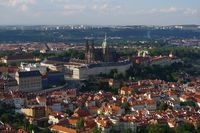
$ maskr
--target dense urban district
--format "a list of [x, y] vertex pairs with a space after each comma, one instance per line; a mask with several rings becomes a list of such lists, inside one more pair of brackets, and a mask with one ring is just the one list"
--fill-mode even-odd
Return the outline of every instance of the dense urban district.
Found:
[[[0, 132], [3, 133], [200, 133], [200, 32], [199, 27], [185, 26], [157, 27], [144, 27], [140, 26], [130, 27], [108, 27], [110, 28], [76, 26], [60, 27], [41, 26], [38, 30], [37, 27], [12, 27], [0, 27]], [[75, 35], [75, 40], [70, 40], [66, 35], [71, 35]], [[55, 36], [55, 41], [51, 39]]]

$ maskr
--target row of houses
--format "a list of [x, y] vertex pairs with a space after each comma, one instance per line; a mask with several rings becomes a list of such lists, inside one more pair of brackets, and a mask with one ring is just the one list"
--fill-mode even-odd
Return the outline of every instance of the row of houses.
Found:
[[[51, 125], [47, 127], [52, 131], [63, 133], [71, 132], [82, 133], [92, 132], [93, 128], [101, 128], [102, 132], [108, 133], [114, 130], [119, 132], [129, 128], [133, 131], [137, 131], [141, 128], [151, 124], [156, 124], [167, 125], [172, 128], [174, 128], [183, 123], [190, 123], [196, 126], [200, 115], [198, 100], [200, 96], [198, 90], [200, 85], [198, 81], [193, 81], [187, 84], [176, 83], [172, 82], [167, 82], [160, 80], [141, 80], [137, 82], [127, 82], [126, 86], [120, 87], [118, 95], [103, 91], [93, 92], [77, 93], [77, 89], [68, 89], [43, 93], [35, 92], [30, 93], [22, 92], [7, 92], [1, 93], [0, 98], [2, 101], [8, 104], [13, 104], [17, 110], [25, 115], [29, 122], [41, 126], [47, 123]], [[196, 107], [189, 105], [182, 105], [179, 103], [188, 101], [189, 99], [196, 103]], [[169, 107], [165, 110], [160, 110], [160, 103], [166, 103]], [[81, 120], [82, 126], [78, 126]], [[192, 86], [196, 91], [190, 89]]]

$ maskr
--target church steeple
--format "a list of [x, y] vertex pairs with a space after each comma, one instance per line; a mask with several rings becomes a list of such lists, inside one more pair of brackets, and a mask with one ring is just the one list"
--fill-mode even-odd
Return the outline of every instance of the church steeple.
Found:
[[107, 42], [107, 37], [105, 33], [105, 37], [104, 40], [102, 44], [103, 52], [104, 56], [106, 54]]
[[85, 50], [85, 58], [87, 61], [87, 63], [90, 63], [94, 61], [95, 60], [94, 56], [96, 55], [94, 55], [95, 51], [94, 42], [93, 40], [91, 44], [91, 40], [89, 45], [89, 40], [86, 41]]
[[92, 40], [91, 48], [94, 53], [95, 46], [94, 48], [94, 40]]
[[109, 62], [109, 45], [107, 43], [107, 36], [105, 33], [105, 37], [104, 40], [102, 44], [103, 53], [104, 59], [105, 62]]
[[90, 41], [86, 40], [86, 44], [85, 46], [86, 54], [89, 50], [89, 42]]
[[174, 53], [170, 52], [169, 57], [172, 58], [173, 56], [173, 54]]

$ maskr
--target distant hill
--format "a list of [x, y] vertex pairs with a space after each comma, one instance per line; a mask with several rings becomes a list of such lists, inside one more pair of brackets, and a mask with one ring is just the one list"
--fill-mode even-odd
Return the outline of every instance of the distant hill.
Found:
[[0, 43], [7, 42], [13, 43], [18, 42], [58, 42], [75, 43], [79, 43], [84, 42], [85, 38], [89, 38], [91, 37], [95, 39], [96, 40], [102, 40], [104, 37], [105, 33], [111, 38], [109, 39], [130, 40], [138, 40], [157, 39], [180, 38], [200, 38], [200, 27], [197, 25], [178, 25], [176, 26], [164, 26], [166, 27], [158, 26], [119, 26], [97, 27], [99, 26], [91, 27], [72, 27], [52, 26], [54, 27], [48, 26], [29, 26], [25, 27], [21, 26], [16, 27], [14, 26], [8, 26], [6, 27], [0, 26]]

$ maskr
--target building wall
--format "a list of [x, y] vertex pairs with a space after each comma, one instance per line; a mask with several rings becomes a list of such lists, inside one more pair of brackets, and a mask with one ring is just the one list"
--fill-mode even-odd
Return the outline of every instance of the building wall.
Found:
[[200, 107], [200, 102], [197, 102], [198, 107]]
[[22, 70], [27, 71], [32, 71], [39, 70], [41, 74], [46, 74], [47, 70], [47, 67], [43, 66], [37, 67], [32, 66], [30, 67], [26, 67], [23, 69], [20, 70], [24, 71]]
[[33, 110], [30, 108], [22, 108], [21, 111], [23, 113], [27, 116], [29, 116], [33, 117]]
[[145, 105], [141, 105], [143, 104], [139, 105], [135, 105], [131, 107], [131, 109], [132, 111], [145, 109]]
[[50, 70], [55, 71], [59, 71], [63, 72], [64, 70], [64, 65], [55, 65], [51, 64], [41, 63], [41, 66], [44, 66], [49, 68]]
[[40, 118], [45, 117], [46, 113], [45, 111], [45, 107], [41, 106], [41, 107], [26, 108], [22, 108], [21, 111], [27, 116], [35, 118]]
[[34, 117], [37, 118], [41, 118], [46, 116], [45, 107], [37, 107], [33, 109]]
[[19, 86], [19, 90], [28, 92], [30, 91], [41, 90], [42, 88], [42, 81], [41, 76], [33, 77], [19, 78], [19, 76], [16, 76], [16, 79]]
[[136, 123], [132, 122], [125, 122], [123, 123], [124, 129], [130, 129], [134, 132], [136, 132], [136, 126], [137, 128]]
[[16, 80], [15, 79], [11, 80], [7, 79], [9, 80], [5, 80], [3, 81], [4, 83], [0, 85], [0, 89], [4, 89], [4, 91], [14, 90], [18, 90], [19, 88], [19, 87]]
[[97, 75], [101, 73], [108, 74], [109, 74], [111, 70], [116, 69], [117, 69], [119, 73], [125, 74], [126, 70], [130, 68], [131, 64], [130, 62], [129, 64], [116, 66], [112, 65], [114, 66], [107, 66], [95, 67], [91, 68], [85, 67], [74, 68], [73, 71], [73, 76], [71, 76], [75, 79], [87, 79], [89, 75], [90, 76], [93, 75]]
[[52, 111], [59, 111], [60, 113], [61, 109], [61, 104], [59, 103], [54, 103], [52, 106]]
[[146, 105], [146, 109], [151, 111], [155, 111], [157, 108], [156, 103], [154, 104]]
[[49, 73], [47, 74], [48, 84], [51, 85], [56, 85], [61, 83], [64, 82], [64, 73], [62, 72], [58, 72], [54, 73]]
[[48, 79], [46, 78], [44, 79], [42, 79], [42, 88], [44, 89], [48, 88]]

